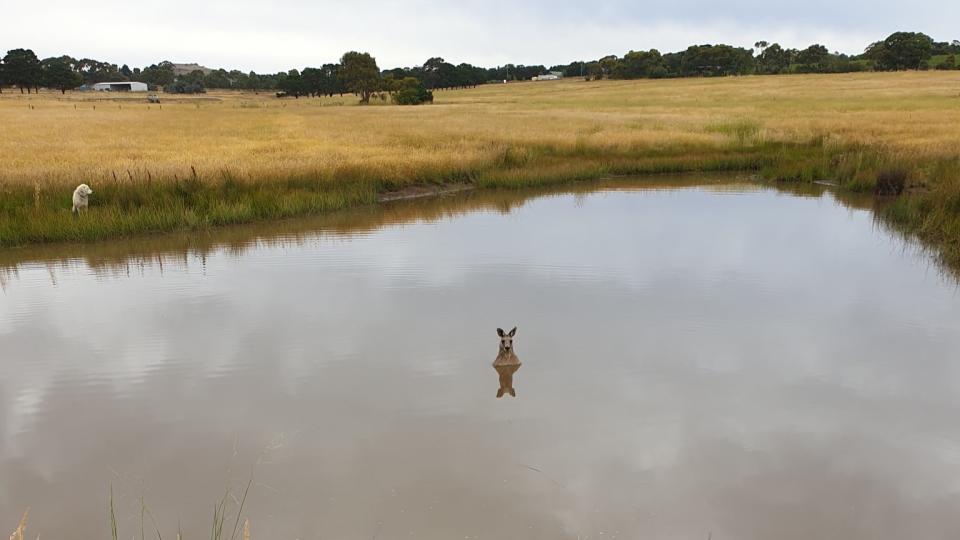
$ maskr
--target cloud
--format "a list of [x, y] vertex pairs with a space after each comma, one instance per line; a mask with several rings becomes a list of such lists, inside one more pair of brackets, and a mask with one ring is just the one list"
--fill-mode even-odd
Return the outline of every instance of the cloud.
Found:
[[550, 65], [640, 49], [679, 50], [693, 43], [724, 42], [747, 47], [760, 38], [797, 48], [818, 42], [845, 53], [860, 53], [867, 44], [899, 29], [923, 31], [942, 41], [957, 38], [951, 25], [960, 13], [957, 3], [944, 0], [929, 3], [921, 10], [902, 2], [833, 1], [783, 2], [680, 0], [587, 2], [583, 1], [484, 2], [469, 0], [453, 4], [430, 0], [398, 1], [374, 0], [366, 2], [286, 0], [268, 3], [248, 0], [199, 2], [171, 0], [160, 5], [106, 0], [92, 7], [65, 0], [53, 0], [44, 5], [46, 16], [41, 19], [31, 4], [8, 5], [0, 22], [0, 48], [30, 47], [43, 57], [66, 53], [140, 66], [166, 59], [181, 62], [196, 61], [209, 66], [272, 72], [332, 61], [349, 49], [370, 51], [383, 67], [417, 65], [432, 56], [487, 66], [517, 63]]

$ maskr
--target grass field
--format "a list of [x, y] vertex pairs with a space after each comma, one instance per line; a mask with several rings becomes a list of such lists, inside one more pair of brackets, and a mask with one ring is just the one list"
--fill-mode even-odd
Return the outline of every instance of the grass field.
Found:
[[[619, 174], [729, 170], [756, 171], [767, 178], [798, 181], [831, 180], [852, 191], [873, 191], [878, 175], [894, 173], [906, 177], [906, 191], [882, 211], [892, 224], [953, 251], [960, 241], [960, 72], [909, 72], [627, 81], [565, 81], [481, 86], [474, 89], [437, 92], [435, 105], [415, 107], [380, 105], [359, 107], [352, 96], [279, 100], [269, 94], [212, 93], [200, 97], [164, 98], [161, 105], [148, 105], [143, 96], [70, 93], [27, 96], [7, 90], [0, 97], [0, 192], [0, 247], [60, 240], [89, 240], [145, 232], [180, 230], [312, 213], [377, 201], [378, 194], [412, 185], [470, 182], [480, 186], [529, 186]], [[74, 220], [69, 213], [71, 189], [85, 181], [95, 190], [88, 215]]]

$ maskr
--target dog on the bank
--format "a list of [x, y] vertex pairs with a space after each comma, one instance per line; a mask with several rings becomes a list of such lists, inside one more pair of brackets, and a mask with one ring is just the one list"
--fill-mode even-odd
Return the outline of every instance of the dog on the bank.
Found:
[[81, 184], [74, 190], [72, 198], [72, 213], [77, 214], [82, 210], [88, 210], [89, 196], [94, 192], [87, 184]]

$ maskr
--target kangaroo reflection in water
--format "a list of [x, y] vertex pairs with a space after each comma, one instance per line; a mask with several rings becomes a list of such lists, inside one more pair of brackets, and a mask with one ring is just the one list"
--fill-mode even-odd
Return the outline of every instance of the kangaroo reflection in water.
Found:
[[516, 398], [516, 392], [513, 386], [513, 378], [514, 374], [521, 366], [521, 362], [514, 352], [513, 339], [517, 330], [515, 326], [509, 333], [505, 333], [502, 329], [497, 328], [497, 332], [500, 339], [499, 352], [493, 364], [493, 366], [498, 373], [500, 387], [497, 393], [497, 398], [502, 398], [506, 393]]

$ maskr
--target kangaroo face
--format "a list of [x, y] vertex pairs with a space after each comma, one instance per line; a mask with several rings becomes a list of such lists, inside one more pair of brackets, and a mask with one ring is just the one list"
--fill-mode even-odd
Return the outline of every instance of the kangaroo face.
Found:
[[515, 326], [509, 333], [505, 333], [501, 328], [497, 328], [497, 332], [500, 339], [500, 350], [507, 353], [512, 352], [513, 348], [513, 339], [516, 333], [517, 328]]

